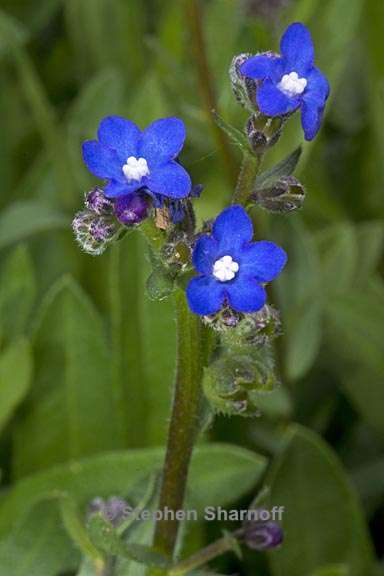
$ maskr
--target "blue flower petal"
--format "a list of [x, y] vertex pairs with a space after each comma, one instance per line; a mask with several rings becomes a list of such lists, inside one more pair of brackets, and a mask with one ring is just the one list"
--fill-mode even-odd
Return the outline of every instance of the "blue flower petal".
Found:
[[303, 96], [304, 101], [311, 103], [316, 103], [319, 107], [323, 107], [328, 97], [330, 92], [330, 88], [329, 83], [327, 79], [317, 67], [313, 67], [306, 77], [307, 81], [307, 86]]
[[249, 278], [245, 276], [238, 276], [235, 281], [228, 283], [226, 287], [228, 300], [231, 307], [238, 312], [250, 313], [255, 312], [263, 307], [266, 301], [266, 294], [265, 289], [252, 278]]
[[304, 132], [305, 138], [308, 141], [313, 140], [316, 135], [320, 129], [324, 110], [324, 106], [320, 107], [315, 104], [313, 104], [304, 101], [303, 104], [301, 114], [301, 121]]
[[125, 178], [122, 169], [122, 165], [115, 151], [104, 146], [94, 139], [83, 143], [82, 148], [83, 159], [90, 172], [96, 176], [102, 178], [109, 178], [124, 182]]
[[141, 140], [139, 144], [139, 155], [146, 159], [150, 168], [157, 167], [177, 157], [183, 147], [186, 136], [186, 130], [183, 121], [175, 117], [160, 119], [149, 125], [142, 134]]
[[278, 276], [285, 265], [287, 260], [287, 255], [284, 250], [272, 242], [268, 241], [259, 241], [250, 244], [243, 249], [241, 253], [240, 273], [249, 277], [251, 276], [260, 282], [267, 282], [271, 281]]
[[292, 71], [296, 71], [299, 75], [304, 73], [313, 65], [314, 59], [314, 47], [310, 32], [302, 23], [292, 23], [287, 29], [282, 37], [280, 44], [281, 53], [287, 62], [286, 70], [289, 72]]
[[186, 289], [186, 293], [188, 304], [192, 312], [201, 315], [206, 315], [215, 313], [219, 311], [223, 304], [225, 296], [225, 290], [223, 284], [217, 281], [211, 276], [200, 276], [192, 279], [189, 283]]
[[192, 185], [192, 183], [189, 175], [183, 167], [176, 162], [172, 161], [160, 167], [153, 169], [147, 179], [147, 187], [154, 193], [173, 198], [183, 198], [189, 195]]
[[104, 194], [109, 198], [115, 198], [123, 196], [134, 192], [141, 187], [140, 182], [136, 182], [129, 184], [128, 182], [122, 183], [114, 180], [110, 180], [104, 189]]
[[297, 97], [293, 97], [291, 98], [285, 95], [282, 91], [278, 89], [272, 81], [268, 79], [257, 89], [257, 103], [262, 113], [272, 117], [284, 115], [292, 112], [300, 106], [301, 99]]
[[98, 131], [98, 138], [100, 143], [115, 150], [124, 164], [129, 156], [137, 157], [137, 152], [138, 144], [141, 132], [137, 125], [131, 121], [119, 116], [110, 116], [103, 119], [100, 124]]
[[270, 78], [276, 81], [279, 81], [283, 74], [283, 61], [281, 57], [270, 52], [266, 52], [250, 58], [243, 63], [240, 68], [240, 71], [244, 76], [252, 78], [256, 80]]
[[215, 221], [213, 227], [213, 235], [219, 244], [220, 256], [226, 255], [226, 251], [230, 256], [233, 251], [240, 247], [245, 243], [251, 241], [253, 236], [253, 227], [251, 219], [240, 205], [234, 205], [222, 211]]
[[208, 275], [212, 273], [214, 263], [218, 258], [218, 253], [219, 247], [218, 242], [211, 236], [205, 235], [200, 237], [197, 241], [193, 251], [192, 260], [194, 266], [197, 271], [203, 274], [207, 274]]

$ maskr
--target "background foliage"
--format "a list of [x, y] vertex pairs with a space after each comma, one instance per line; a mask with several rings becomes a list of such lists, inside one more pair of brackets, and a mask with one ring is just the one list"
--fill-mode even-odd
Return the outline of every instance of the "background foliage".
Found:
[[[235, 148], [223, 163], [199, 87], [194, 38], [183, 0], [1, 0], [0, 5], [0, 175], [0, 409], [2, 490], [0, 513], [0, 576], [54, 576], [77, 573], [81, 556], [93, 557], [85, 542], [69, 528], [59, 495], [65, 492], [83, 516], [88, 502], [95, 496], [126, 495], [161, 465], [174, 367], [175, 328], [172, 301], [150, 302], [142, 290], [148, 271], [142, 239], [133, 233], [100, 258], [87, 257], [75, 246], [69, 223], [92, 182], [81, 163], [80, 142], [94, 135], [99, 119], [108, 114], [123, 114], [143, 126], [159, 116], [178, 115], [186, 121], [189, 138], [182, 162], [206, 190], [196, 204], [199, 218], [212, 218], [231, 196], [233, 168], [240, 162]], [[277, 47], [277, 38], [289, 21], [306, 21], [315, 37], [319, 65], [331, 80], [332, 93], [323, 130], [313, 144], [305, 144], [299, 175], [309, 192], [304, 209], [299, 215], [269, 217], [269, 236], [287, 249], [290, 262], [278, 285], [278, 300], [283, 312], [284, 334], [278, 345], [283, 386], [262, 401], [260, 419], [218, 419], [205, 436], [213, 445], [204, 444], [197, 450], [188, 492], [193, 505], [247, 505], [265, 473], [272, 503], [285, 506], [285, 545], [268, 556], [247, 552], [242, 562], [229, 555], [215, 565], [220, 572], [277, 576], [330, 576], [383, 574], [384, 485], [384, 295], [383, 272], [384, 218], [384, 67], [383, 62], [384, 4], [379, 0], [301, 0], [281, 2], [209, 0], [202, 2], [206, 46], [218, 108], [222, 116], [241, 127], [245, 117], [231, 95], [226, 71], [234, 54]], [[186, 553], [220, 535], [223, 525], [190, 526], [184, 549]], [[291, 120], [272, 162], [291, 152], [302, 139], [298, 119]], [[121, 561], [119, 576], [139, 574], [137, 563]], [[78, 575], [93, 574], [85, 560]]]

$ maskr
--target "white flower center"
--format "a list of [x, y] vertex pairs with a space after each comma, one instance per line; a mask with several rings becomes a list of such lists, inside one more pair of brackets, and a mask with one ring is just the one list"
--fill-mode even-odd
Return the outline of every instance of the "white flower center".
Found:
[[280, 91], [287, 95], [289, 97], [293, 97], [299, 95], [303, 93], [307, 85], [307, 80], [298, 76], [297, 72], [293, 71], [288, 74], [285, 74], [277, 85]]
[[145, 176], [149, 175], [149, 170], [148, 165], [146, 159], [141, 157], [139, 158], [132, 156], [127, 159], [125, 164], [123, 165], [122, 170], [124, 174], [128, 181], [136, 180], [137, 181], [141, 180]]
[[232, 280], [235, 276], [239, 269], [238, 263], [234, 261], [230, 255], [225, 255], [219, 259], [214, 263], [213, 270], [213, 274], [219, 281], [224, 282]]

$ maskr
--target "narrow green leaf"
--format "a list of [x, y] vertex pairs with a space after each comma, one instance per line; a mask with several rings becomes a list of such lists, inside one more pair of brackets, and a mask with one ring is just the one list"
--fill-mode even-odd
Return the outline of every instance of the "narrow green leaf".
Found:
[[285, 369], [287, 377], [292, 380], [300, 379], [311, 367], [316, 359], [320, 347], [322, 332], [322, 317], [323, 295], [320, 285], [320, 270], [316, 246], [311, 235], [302, 222], [300, 216], [294, 215], [287, 219], [278, 222], [274, 228], [275, 237], [277, 242], [284, 247], [288, 254], [289, 263], [277, 283], [279, 298], [282, 309], [286, 348]]
[[327, 295], [336, 293], [340, 293], [349, 289], [354, 277], [356, 271], [358, 246], [354, 227], [348, 222], [342, 223], [323, 229], [317, 236], [316, 239], [320, 260], [321, 270], [321, 281], [323, 288]]
[[255, 185], [255, 189], [261, 189], [272, 185], [284, 176], [288, 176], [292, 175], [299, 162], [302, 152], [302, 148], [303, 147], [299, 146], [285, 158], [278, 163], [270, 169], [260, 174], [256, 179]]
[[26, 239], [35, 234], [58, 228], [63, 228], [70, 225], [70, 221], [68, 217], [51, 206], [35, 201], [32, 200], [28, 201], [19, 201], [9, 205], [0, 216], [0, 249], [7, 247], [16, 242]]
[[18, 476], [68, 460], [122, 446], [122, 442], [117, 427], [115, 402], [110, 390], [110, 360], [104, 332], [99, 316], [86, 296], [75, 282], [67, 277], [52, 287], [41, 306], [33, 336], [33, 344], [36, 362], [36, 376], [28, 411], [19, 419], [15, 434], [14, 467]]
[[63, 205], [71, 206], [74, 197], [75, 185], [72, 173], [72, 167], [69, 154], [54, 110], [49, 101], [43, 84], [40, 79], [33, 62], [23, 45], [22, 39], [24, 32], [20, 29], [21, 25], [15, 26], [13, 21], [7, 16], [0, 12], [0, 29], [1, 35], [10, 48], [10, 53], [18, 74], [20, 85], [28, 102], [38, 129], [53, 163], [57, 178], [57, 189], [61, 191]]
[[17, 407], [27, 394], [31, 383], [32, 375], [32, 358], [30, 345], [26, 340], [22, 339], [4, 349], [0, 355], [0, 431], [2, 430], [11, 417]]
[[93, 544], [89, 536], [84, 523], [79, 514], [75, 502], [65, 494], [58, 496], [60, 511], [64, 526], [77, 548], [86, 556], [91, 559], [95, 567], [103, 568], [104, 564], [103, 556]]
[[350, 569], [350, 576], [359, 576], [370, 573], [372, 566], [372, 551], [363, 515], [354, 490], [335, 455], [319, 436], [301, 426], [293, 426], [288, 431], [285, 448], [274, 463], [267, 482], [271, 489], [270, 503], [285, 507], [283, 518], [283, 527], [285, 536], [284, 545], [270, 553], [270, 561], [273, 574], [277, 576], [305, 576], [328, 564], [346, 564]]
[[10, 341], [24, 333], [29, 319], [36, 292], [36, 282], [33, 264], [28, 251], [26, 247], [21, 245], [16, 248], [11, 253], [4, 264], [2, 271], [2, 281], [0, 285], [0, 340], [2, 339]]
[[211, 112], [216, 123], [225, 133], [228, 137], [232, 143], [239, 147], [243, 152], [251, 153], [251, 152], [247, 138], [244, 132], [243, 132], [227, 122], [214, 110]]

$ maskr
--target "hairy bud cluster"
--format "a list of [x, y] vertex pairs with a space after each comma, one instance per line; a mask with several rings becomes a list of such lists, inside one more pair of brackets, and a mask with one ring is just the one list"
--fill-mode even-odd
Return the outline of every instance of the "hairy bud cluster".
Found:
[[77, 241], [83, 250], [87, 253], [94, 256], [102, 254], [105, 250], [107, 246], [115, 237], [119, 228], [118, 224], [114, 218], [110, 216], [99, 215], [93, 212], [86, 210], [77, 213], [73, 219], [72, 226]]
[[224, 308], [217, 314], [203, 317], [203, 322], [221, 334], [228, 347], [243, 345], [253, 345], [259, 347], [264, 346], [270, 340], [281, 334], [281, 324], [279, 312], [270, 305], [266, 305], [260, 310], [251, 314], [246, 314], [237, 312], [228, 307]]
[[277, 383], [271, 351], [266, 347], [259, 351], [251, 347], [243, 349], [239, 348], [235, 351], [227, 350], [205, 370], [203, 385], [205, 394], [213, 409], [217, 412], [229, 415], [256, 416], [260, 414], [258, 398], [260, 394], [272, 391]]

